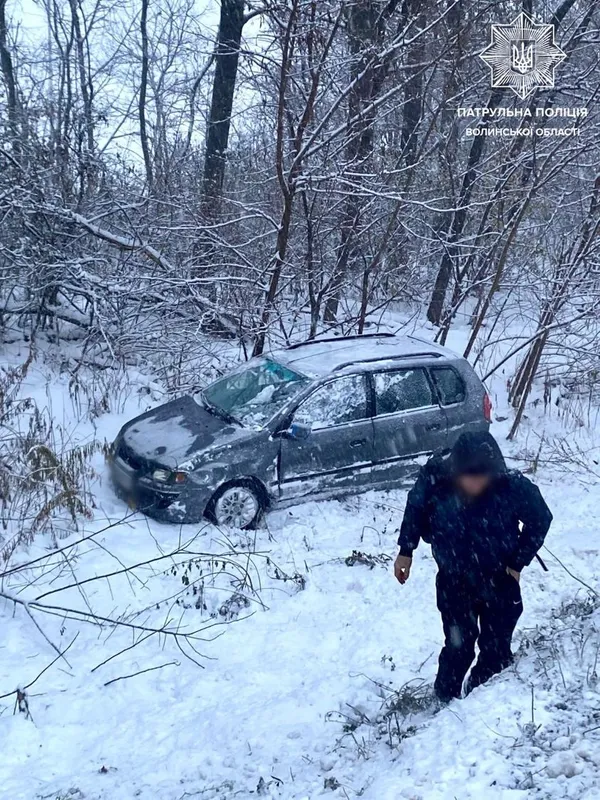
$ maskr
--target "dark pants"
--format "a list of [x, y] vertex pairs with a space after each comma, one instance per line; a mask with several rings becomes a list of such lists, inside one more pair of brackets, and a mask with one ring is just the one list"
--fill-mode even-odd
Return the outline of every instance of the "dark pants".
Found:
[[475, 643], [479, 645], [479, 657], [469, 676], [468, 691], [483, 683], [512, 663], [511, 640], [517, 622], [523, 610], [519, 583], [505, 571], [472, 584], [463, 578], [439, 572], [437, 578], [437, 605], [441, 613], [445, 637], [445, 643], [439, 657], [439, 667], [434, 687], [437, 696], [444, 702], [460, 697], [464, 678], [475, 657]]

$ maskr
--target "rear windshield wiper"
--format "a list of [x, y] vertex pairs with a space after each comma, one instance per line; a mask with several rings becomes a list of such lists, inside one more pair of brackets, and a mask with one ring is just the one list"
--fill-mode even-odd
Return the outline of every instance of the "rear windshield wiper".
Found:
[[200, 396], [204, 407], [208, 412], [215, 416], [220, 418], [229, 423], [238, 425], [243, 428], [242, 423], [236, 418], [228, 412], [207, 400], [204, 392], [200, 392]]

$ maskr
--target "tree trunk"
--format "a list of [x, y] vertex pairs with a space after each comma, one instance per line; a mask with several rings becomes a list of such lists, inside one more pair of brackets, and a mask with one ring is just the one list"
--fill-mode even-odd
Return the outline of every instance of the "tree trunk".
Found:
[[11, 135], [13, 148], [16, 154], [20, 151], [19, 112], [19, 105], [18, 94], [11, 53], [8, 47], [8, 32], [6, 18], [6, 4], [7, 0], [0, 0], [0, 67], [5, 85], [7, 96], [7, 109], [10, 137]]
[[261, 315], [259, 329], [254, 344], [252, 355], [257, 356], [262, 355], [266, 342], [268, 327], [278, 291], [283, 266], [287, 252], [295, 191], [293, 190], [285, 197], [283, 210], [278, 232], [275, 252], [269, 285]]
[[149, 51], [147, 27], [147, 20], [149, 0], [142, 0], [142, 8], [140, 22], [140, 29], [142, 45], [142, 59], [138, 108], [139, 114], [140, 136], [141, 145], [145, 168], [148, 190], [151, 191], [153, 186], [153, 170], [152, 159], [147, 129], [146, 106], [148, 82], [149, 62]]
[[[467, 166], [463, 178], [460, 194], [450, 224], [446, 243], [435, 282], [426, 316], [430, 322], [437, 325], [441, 322], [444, 308], [445, 300], [453, 269], [455, 269], [459, 251], [458, 244], [467, 220], [469, 203], [478, 172], [478, 167], [484, 152], [485, 136], [476, 136], [471, 146]], [[487, 106], [494, 109], [499, 103], [502, 96], [502, 90], [495, 89], [491, 94]], [[487, 127], [488, 120], [482, 120], [478, 127]]]
[[226, 154], [228, 146], [232, 111], [237, 75], [240, 48], [244, 18], [244, 0], [222, 0], [216, 52], [212, 96], [206, 135], [206, 148], [203, 181], [203, 211], [209, 216], [214, 216], [222, 196], [225, 171]]
[[[351, 60], [351, 80], [355, 83], [349, 95], [348, 112], [349, 120], [346, 149], [346, 166], [354, 173], [365, 169], [373, 152], [373, 128], [375, 112], [361, 113], [376, 97], [380, 89], [383, 65], [374, 60], [374, 54], [383, 34], [382, 19], [376, 3], [371, 0], [357, 0], [350, 6], [348, 25]], [[356, 231], [360, 217], [362, 202], [360, 197], [350, 190], [345, 201], [340, 228], [340, 241], [330, 283], [324, 314], [325, 321], [336, 322], [341, 289], [349, 267], [356, 241]]]
[[[417, 130], [422, 115], [423, 70], [419, 63], [423, 60], [423, 50], [422, 43], [417, 41], [409, 49], [407, 55], [406, 84], [404, 93], [403, 122], [401, 133], [401, 147], [406, 165], [414, 164], [418, 145]], [[418, 30], [424, 30], [426, 23], [426, 17], [423, 11], [418, 13], [418, 4], [413, 0], [405, 0], [402, 11], [403, 20], [410, 24], [417, 14], [415, 23]]]
[[[86, 36], [83, 31], [80, 19], [77, 0], [69, 0], [72, 23], [76, 47], [80, 89], [82, 99], [84, 120], [83, 143], [83, 152], [81, 158], [82, 193], [93, 186], [93, 178], [94, 166], [92, 162], [95, 147], [94, 134], [93, 107], [93, 86], [87, 72], [86, 65]], [[87, 177], [87, 186], [83, 176]]]

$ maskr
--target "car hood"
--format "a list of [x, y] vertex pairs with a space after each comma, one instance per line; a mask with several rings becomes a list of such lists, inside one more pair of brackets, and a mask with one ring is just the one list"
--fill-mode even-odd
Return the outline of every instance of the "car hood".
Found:
[[230, 423], [211, 413], [201, 406], [190, 396], [185, 396], [157, 407], [135, 418], [121, 429], [120, 437], [128, 449], [138, 456], [150, 461], [171, 468], [175, 468], [199, 453], [223, 445], [231, 444], [233, 440], [247, 437], [255, 432]]

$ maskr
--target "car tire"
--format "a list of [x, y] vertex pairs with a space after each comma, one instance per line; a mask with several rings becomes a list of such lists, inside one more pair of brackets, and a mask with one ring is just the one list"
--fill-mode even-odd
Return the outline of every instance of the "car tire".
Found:
[[252, 480], [240, 480], [222, 485], [214, 494], [205, 509], [205, 516], [217, 526], [238, 528], [244, 530], [251, 530], [256, 528], [265, 508], [264, 495]]

